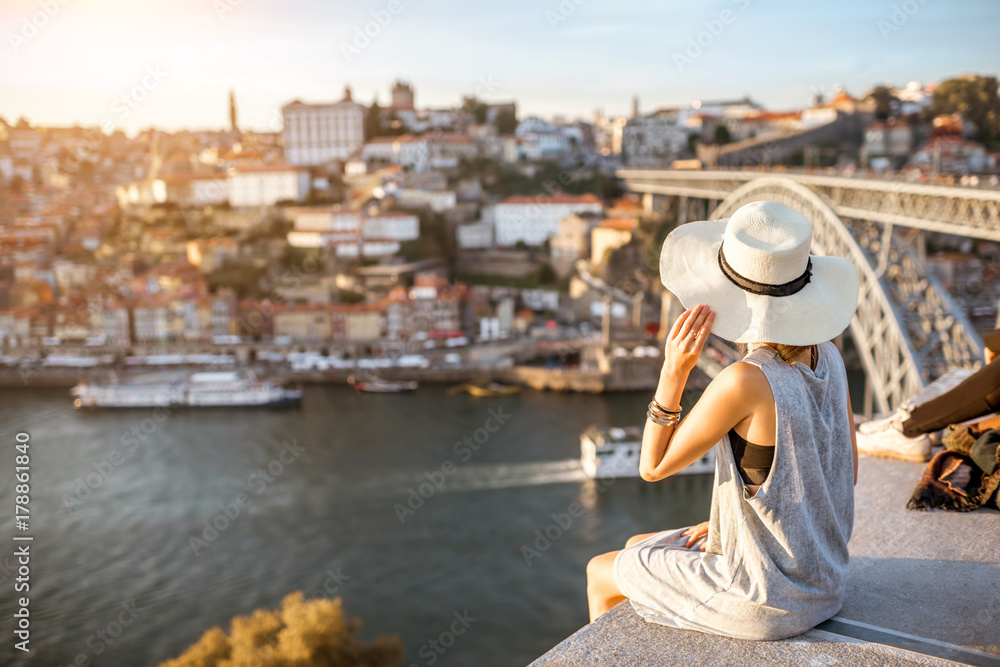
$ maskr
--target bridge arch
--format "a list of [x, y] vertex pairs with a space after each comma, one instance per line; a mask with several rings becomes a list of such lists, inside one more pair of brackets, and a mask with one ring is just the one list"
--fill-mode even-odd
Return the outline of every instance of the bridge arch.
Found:
[[903, 324], [901, 314], [889, 298], [882, 272], [876, 270], [865, 251], [855, 239], [848, 227], [824, 197], [796, 181], [781, 177], [769, 176], [754, 179], [738, 187], [723, 200], [711, 215], [709, 219], [724, 219], [745, 204], [765, 199], [779, 202], [799, 211], [811, 221], [813, 229], [813, 253], [819, 255], [836, 255], [850, 259], [859, 270], [859, 305], [849, 328], [859, 354], [868, 384], [865, 391], [875, 402], [879, 411], [887, 414], [924, 387], [928, 373], [921, 365], [921, 357], [914, 348]]

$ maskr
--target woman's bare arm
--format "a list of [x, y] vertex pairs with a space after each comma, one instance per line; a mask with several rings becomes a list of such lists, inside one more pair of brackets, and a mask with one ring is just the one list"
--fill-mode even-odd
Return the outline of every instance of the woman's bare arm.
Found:
[[[755, 406], [754, 392], [761, 392], [760, 382], [766, 387], [762, 392], [770, 398], [770, 388], [764, 375], [755, 367], [744, 364], [733, 364], [722, 371], [705, 391], [689, 416], [676, 426], [662, 426], [647, 419], [640, 457], [640, 476], [647, 481], [656, 481], [672, 475], [698, 460], [734, 426], [753, 413]], [[665, 360], [655, 399], [668, 409], [679, 409], [680, 399], [686, 381], [700, 355], [714, 320], [714, 313], [706, 307], [700, 306], [682, 314], [673, 325], [665, 344]]]
[[648, 420], [643, 439], [643, 454], [640, 458], [640, 475], [648, 481], [656, 481], [677, 473], [701, 458], [735, 426], [754, 413], [758, 401], [770, 399], [772, 395], [766, 376], [755, 366], [743, 363], [736, 363], [727, 367], [711, 382], [689, 414], [664, 442], [661, 434], [650, 427]]

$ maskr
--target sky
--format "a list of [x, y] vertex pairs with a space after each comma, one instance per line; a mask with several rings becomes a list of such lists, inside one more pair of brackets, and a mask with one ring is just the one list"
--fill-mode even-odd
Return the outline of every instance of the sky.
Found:
[[0, 115], [12, 122], [21, 117], [40, 125], [100, 125], [134, 131], [144, 127], [210, 129], [228, 126], [228, 90], [234, 90], [243, 129], [280, 129], [280, 106], [294, 99], [313, 102], [338, 101], [349, 84], [356, 102], [388, 104], [391, 83], [398, 78], [413, 83], [417, 107], [452, 107], [472, 93], [488, 101], [517, 100], [520, 115], [591, 117], [596, 108], [610, 115], [628, 114], [635, 95], [642, 111], [699, 100], [735, 99], [746, 95], [774, 110], [795, 109], [808, 104], [817, 92], [830, 96], [838, 84], [856, 96], [883, 82], [938, 81], [967, 72], [1000, 75], [1000, 2], [994, 0], [515, 0], [468, 2], [441, 0], [1, 0], [0, 5]]

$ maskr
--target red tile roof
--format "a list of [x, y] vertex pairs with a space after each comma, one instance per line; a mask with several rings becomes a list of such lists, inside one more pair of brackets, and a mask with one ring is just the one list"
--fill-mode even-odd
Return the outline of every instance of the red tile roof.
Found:
[[599, 226], [601, 228], [606, 228], [615, 229], [621, 231], [633, 231], [637, 225], [637, 221], [632, 218], [610, 218], [601, 222]]
[[520, 196], [511, 196], [500, 203], [507, 204], [546, 204], [577, 203], [600, 204], [600, 199], [594, 195], [589, 194], [577, 195], [561, 194], [552, 196], [546, 195]]

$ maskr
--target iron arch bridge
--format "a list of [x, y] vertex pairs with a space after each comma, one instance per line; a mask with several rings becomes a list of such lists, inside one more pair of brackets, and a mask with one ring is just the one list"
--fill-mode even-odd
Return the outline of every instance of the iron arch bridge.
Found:
[[646, 206], [654, 208], [667, 197], [678, 197], [678, 224], [696, 218], [724, 219], [745, 203], [766, 199], [781, 202], [803, 213], [813, 224], [813, 254], [847, 256], [858, 269], [860, 281], [859, 305], [849, 328], [865, 372], [865, 413], [875, 409], [886, 414], [946, 371], [955, 367], [976, 368], [981, 364], [983, 342], [961, 308], [938, 281], [924, 270], [923, 230], [938, 231], [1000, 241], [1000, 192], [862, 179], [750, 172], [715, 172], [622, 169], [617, 173], [626, 190], [647, 195]]

